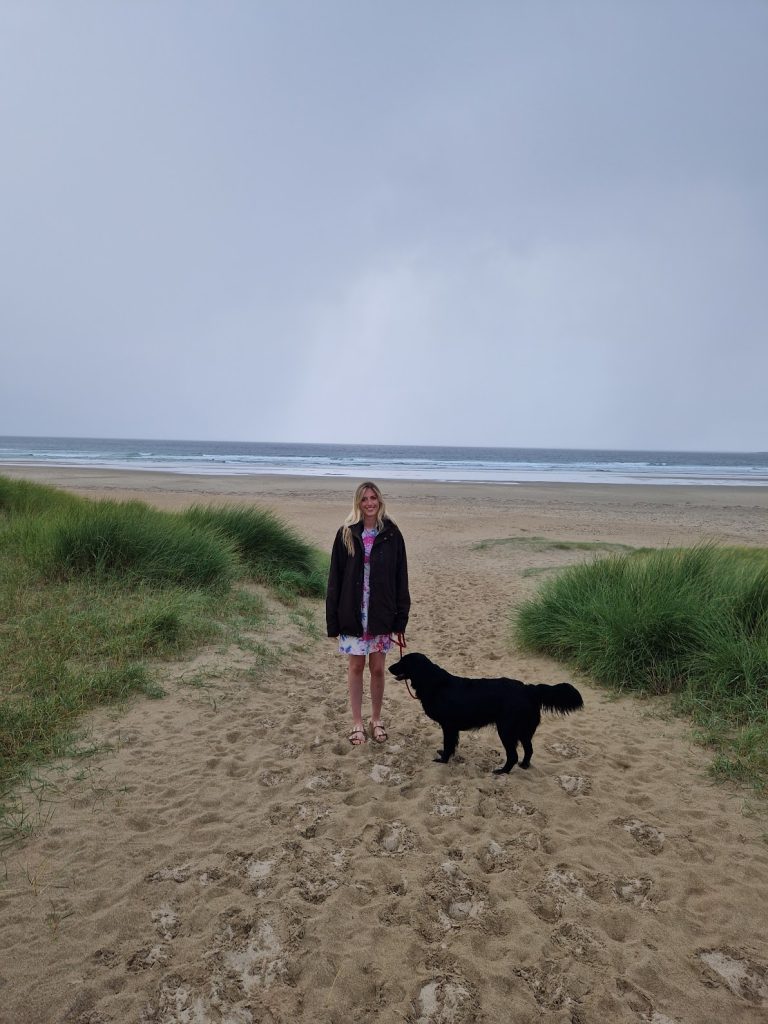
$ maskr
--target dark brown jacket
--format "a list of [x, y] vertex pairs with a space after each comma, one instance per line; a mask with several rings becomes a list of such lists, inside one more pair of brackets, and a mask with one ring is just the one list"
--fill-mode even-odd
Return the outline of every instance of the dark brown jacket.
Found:
[[[406, 551], [402, 534], [394, 522], [385, 517], [383, 528], [375, 538], [371, 552], [368, 633], [375, 636], [406, 631], [410, 605]], [[364, 570], [363, 521], [350, 526], [355, 551], [351, 555], [344, 544], [341, 527], [337, 533], [332, 550], [326, 602], [327, 633], [330, 638], [340, 635], [361, 636], [363, 631], [361, 614]]]

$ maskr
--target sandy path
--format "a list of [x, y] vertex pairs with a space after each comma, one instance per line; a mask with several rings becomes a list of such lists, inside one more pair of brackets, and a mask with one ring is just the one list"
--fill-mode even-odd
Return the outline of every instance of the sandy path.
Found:
[[[543, 719], [530, 771], [494, 777], [502, 749], [491, 731], [461, 738], [460, 757], [447, 767], [431, 763], [440, 733], [398, 684], [389, 684], [385, 706], [391, 741], [354, 750], [343, 740], [348, 726], [342, 664], [330, 640], [313, 640], [288, 612], [275, 604], [267, 642], [285, 652], [276, 669], [254, 667], [252, 655], [212, 648], [187, 662], [163, 667], [168, 697], [93, 719], [92, 736], [113, 744], [110, 752], [44, 773], [50, 786], [25, 802], [41, 818], [38, 830], [0, 866], [0, 1020], [9, 1024], [248, 1024], [291, 1021], [350, 1022], [646, 1022], [650, 1024], [762, 1021], [768, 1009], [768, 851], [765, 813], [747, 795], [709, 782], [706, 751], [690, 745], [684, 725], [578, 682], [587, 707], [567, 720]], [[759, 544], [766, 511], [763, 494], [650, 493], [649, 489], [466, 489], [393, 485], [386, 489], [409, 546], [414, 607], [408, 643], [461, 674], [511, 674], [530, 681], [555, 682], [567, 677], [557, 663], [512, 652], [506, 642], [508, 608], [533, 590], [542, 576], [523, 574], [587, 556], [521, 544], [473, 550], [477, 540], [537, 536], [637, 544], [690, 542], [703, 536]], [[205, 497], [268, 503], [326, 547], [350, 497], [344, 482], [262, 482], [259, 488], [208, 481]], [[88, 492], [142, 495], [167, 507], [201, 498], [191, 483], [154, 478], [151, 492], [137, 473], [134, 484], [88, 476]]]

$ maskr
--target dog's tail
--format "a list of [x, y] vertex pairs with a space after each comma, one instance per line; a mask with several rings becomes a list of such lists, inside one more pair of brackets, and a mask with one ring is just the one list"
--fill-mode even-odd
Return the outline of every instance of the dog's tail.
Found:
[[572, 684], [564, 682], [555, 685], [541, 684], [534, 685], [542, 709], [557, 714], [565, 715], [583, 707], [583, 700], [581, 694]]

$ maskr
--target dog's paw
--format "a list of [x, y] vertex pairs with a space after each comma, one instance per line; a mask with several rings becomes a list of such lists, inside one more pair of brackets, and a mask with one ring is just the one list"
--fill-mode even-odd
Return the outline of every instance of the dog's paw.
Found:
[[436, 763], [441, 763], [446, 764], [449, 758], [445, 756], [445, 752], [442, 750], [437, 750], [437, 756], [432, 760]]

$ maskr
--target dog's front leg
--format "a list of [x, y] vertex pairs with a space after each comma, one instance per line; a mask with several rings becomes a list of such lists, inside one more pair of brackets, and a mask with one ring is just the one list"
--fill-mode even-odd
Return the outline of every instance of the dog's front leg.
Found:
[[434, 760], [440, 763], [447, 763], [450, 758], [455, 752], [459, 739], [459, 731], [442, 725], [444, 745], [442, 750], [437, 751], [437, 756]]

